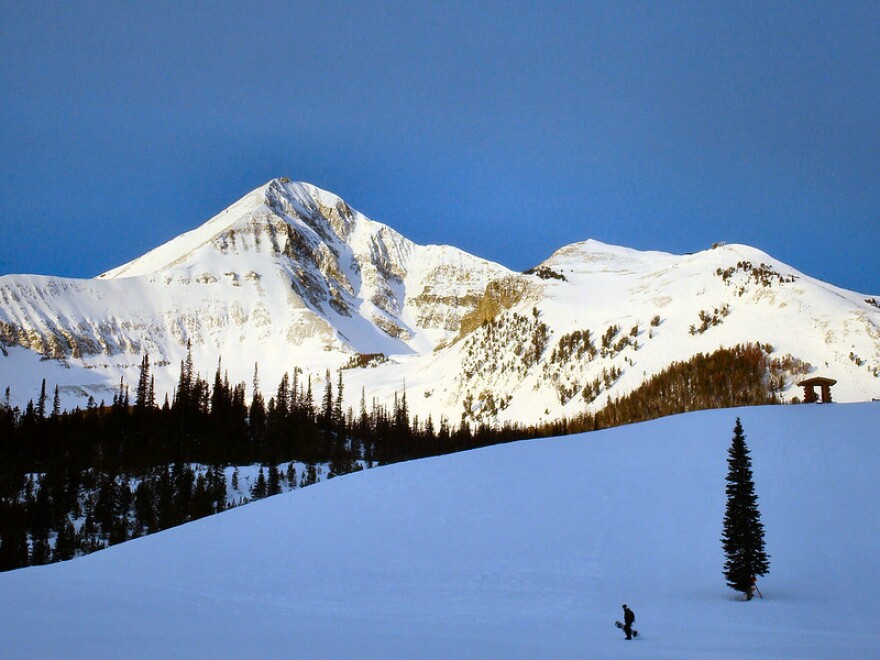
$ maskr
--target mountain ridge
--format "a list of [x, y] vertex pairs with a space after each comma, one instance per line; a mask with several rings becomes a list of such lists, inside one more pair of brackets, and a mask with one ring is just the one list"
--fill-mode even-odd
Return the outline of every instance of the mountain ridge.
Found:
[[[666, 366], [699, 353], [748, 342], [770, 345], [779, 358], [789, 355], [841, 381], [839, 400], [868, 400], [880, 394], [880, 310], [875, 299], [813, 279], [754, 247], [733, 244], [685, 255], [615, 246], [591, 239], [561, 247], [535, 268], [521, 274], [448, 245], [417, 245], [385, 224], [367, 218], [338, 196], [309, 184], [278, 178], [254, 190], [201, 225], [91, 280], [8, 274], [0, 279], [0, 387], [10, 386], [19, 406], [33, 396], [43, 377], [59, 383], [66, 406], [83, 405], [88, 397], [109, 399], [120, 381], [134, 383], [141, 355], [149, 352], [156, 367], [157, 391], [171, 391], [189, 344], [199, 369], [211, 369], [221, 357], [233, 381], [250, 381], [257, 362], [266, 387], [273, 387], [283, 372], [299, 367], [320, 382], [326, 370], [336, 370], [363, 355], [384, 355], [384, 365], [345, 370], [347, 404], [355, 408], [360, 394], [386, 402], [406, 387], [413, 413], [495, 424], [513, 419], [537, 423], [595, 408], [633, 389]], [[560, 347], [586, 335], [595, 347], [564, 359]], [[798, 393], [792, 376], [785, 389], [786, 401]]]

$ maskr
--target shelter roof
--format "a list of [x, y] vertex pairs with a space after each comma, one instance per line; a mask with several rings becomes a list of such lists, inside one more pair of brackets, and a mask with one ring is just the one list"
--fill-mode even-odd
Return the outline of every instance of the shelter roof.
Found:
[[813, 377], [799, 382], [797, 386], [809, 386], [811, 385], [816, 386], [827, 385], [831, 386], [836, 384], [837, 380], [825, 377], [819, 376]]

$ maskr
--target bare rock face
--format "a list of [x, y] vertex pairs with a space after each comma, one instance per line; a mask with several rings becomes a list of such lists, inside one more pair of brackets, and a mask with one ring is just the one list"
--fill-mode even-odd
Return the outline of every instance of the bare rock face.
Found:
[[527, 278], [520, 276], [507, 276], [507, 277], [491, 281], [487, 286], [483, 296], [476, 300], [472, 311], [461, 320], [459, 331], [459, 337], [466, 335], [484, 324], [492, 321], [502, 312], [512, 308], [523, 300], [530, 291], [536, 292], [536, 288]]

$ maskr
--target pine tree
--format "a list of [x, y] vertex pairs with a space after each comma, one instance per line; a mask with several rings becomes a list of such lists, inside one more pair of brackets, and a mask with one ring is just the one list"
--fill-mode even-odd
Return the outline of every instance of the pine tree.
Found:
[[290, 402], [291, 398], [288, 373], [286, 371], [283, 375], [278, 387], [275, 398], [275, 410], [280, 424], [287, 420], [290, 410]]
[[36, 410], [36, 414], [40, 419], [44, 419], [46, 416], [46, 382], [44, 378], [42, 381], [41, 390]]
[[751, 597], [752, 578], [769, 573], [769, 556], [765, 553], [764, 528], [760, 518], [752, 475], [751, 460], [740, 420], [737, 418], [731, 445], [728, 451], [727, 500], [726, 512], [724, 517], [722, 542], [726, 557], [724, 572], [728, 586]]
[[341, 368], [338, 373], [337, 395], [333, 407], [332, 420], [333, 426], [341, 432], [344, 423], [343, 400], [343, 382], [342, 371]]
[[63, 523], [60, 525], [53, 553], [53, 561], [62, 561], [71, 559], [75, 556], [76, 548], [76, 533], [73, 524], [69, 521], [65, 515]]
[[215, 511], [218, 512], [225, 510], [227, 507], [227, 489], [225, 473], [224, 469], [220, 465], [215, 465], [212, 470], [208, 470], [210, 488], [213, 499]]
[[311, 374], [309, 374], [307, 381], [307, 389], [303, 405], [306, 419], [309, 422], [313, 421], [314, 417], [314, 403], [312, 385]]
[[57, 419], [60, 414], [61, 409], [60, 400], [60, 394], [58, 384], [55, 385], [53, 400], [52, 418]]
[[333, 416], [333, 399], [331, 375], [328, 368], [325, 375], [325, 390], [322, 402], [321, 418], [320, 419], [322, 428], [328, 430], [332, 428]]
[[189, 411], [193, 394], [194, 367], [193, 362], [191, 344], [189, 340], [187, 342], [187, 356], [185, 361], [181, 361], [179, 378], [174, 403], [175, 407], [179, 410]]
[[266, 427], [266, 412], [264, 399], [260, 390], [258, 370], [258, 365], [255, 364], [253, 380], [253, 394], [251, 403], [248, 414], [248, 424], [252, 449], [247, 456], [240, 458], [250, 460], [256, 455], [262, 455], [262, 450]]
[[42, 530], [38, 533], [33, 535], [30, 560], [30, 565], [42, 565], [48, 563], [50, 559], [50, 550], [48, 538]]
[[261, 499], [267, 497], [267, 484], [263, 468], [261, 467], [256, 481], [251, 489], [251, 495], [253, 499]]
[[149, 401], [150, 397], [150, 363], [149, 354], [147, 353], [143, 356], [140, 368], [135, 404], [137, 409], [142, 410], [149, 405], [151, 405]]
[[277, 466], [274, 463], [269, 465], [268, 470], [268, 478], [266, 484], [266, 496], [273, 496], [281, 493], [282, 491], [280, 483], [280, 474]]

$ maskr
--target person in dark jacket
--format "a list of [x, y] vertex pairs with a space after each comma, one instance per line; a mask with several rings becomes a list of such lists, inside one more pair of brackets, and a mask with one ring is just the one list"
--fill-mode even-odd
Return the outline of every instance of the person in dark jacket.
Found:
[[633, 631], [632, 627], [635, 621], [635, 616], [633, 611], [625, 604], [623, 604], [624, 616], [624, 625], [623, 629], [626, 635], [626, 640], [631, 640]]
[[762, 598], [763, 597], [760, 591], [757, 586], [757, 581], [755, 576], [752, 576], [751, 580], [751, 584], [749, 590], [746, 595], [746, 600], [751, 600], [756, 593]]

